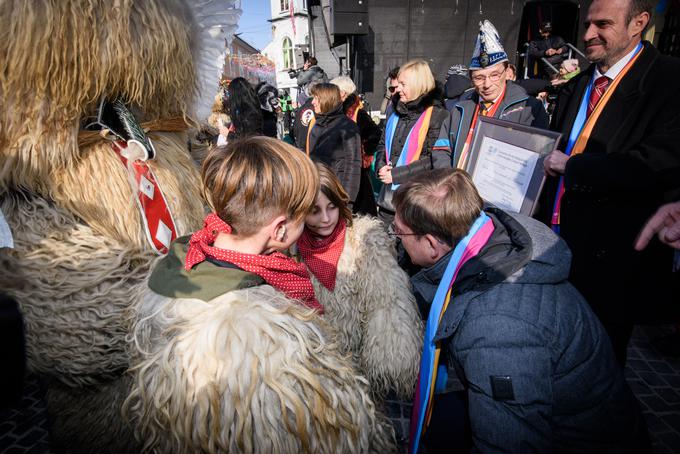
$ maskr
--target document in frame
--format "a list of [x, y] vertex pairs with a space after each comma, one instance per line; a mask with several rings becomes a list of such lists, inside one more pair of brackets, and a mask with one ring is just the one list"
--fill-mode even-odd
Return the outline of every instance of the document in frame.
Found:
[[520, 213], [539, 156], [537, 153], [488, 137], [483, 137], [479, 152], [478, 164], [473, 180], [482, 198], [493, 203], [501, 209]]
[[537, 205], [537, 200], [544, 184], [543, 161], [547, 155], [556, 149], [561, 135], [555, 132], [535, 128], [493, 118], [480, 117], [471, 146], [471, 155], [466, 169], [470, 175], [481, 196], [486, 202], [508, 211], [531, 216]]

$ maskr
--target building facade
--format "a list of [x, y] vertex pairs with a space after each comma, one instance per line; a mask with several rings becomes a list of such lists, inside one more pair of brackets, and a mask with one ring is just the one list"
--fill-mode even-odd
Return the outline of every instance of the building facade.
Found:
[[272, 32], [272, 41], [263, 49], [263, 54], [274, 62], [276, 70], [276, 83], [278, 88], [291, 88], [291, 94], [295, 94], [297, 86], [295, 79], [291, 79], [288, 74], [288, 70], [303, 66], [303, 62], [300, 57], [301, 53], [299, 51], [296, 58], [296, 48], [307, 48], [309, 44], [309, 27], [308, 14], [305, 4], [305, 0], [270, 0]]

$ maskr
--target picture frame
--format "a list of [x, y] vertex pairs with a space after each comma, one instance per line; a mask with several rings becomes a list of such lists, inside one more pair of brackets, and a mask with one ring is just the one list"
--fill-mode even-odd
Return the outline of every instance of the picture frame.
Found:
[[543, 161], [558, 145], [561, 137], [560, 133], [488, 117], [480, 117], [476, 127], [470, 149], [470, 157], [466, 169], [482, 197], [486, 202], [505, 210], [530, 216], [534, 213], [545, 179], [543, 167]]

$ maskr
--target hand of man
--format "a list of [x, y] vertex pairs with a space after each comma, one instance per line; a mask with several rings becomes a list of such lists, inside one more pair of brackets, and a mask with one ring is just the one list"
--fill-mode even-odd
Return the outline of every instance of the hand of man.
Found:
[[569, 158], [566, 154], [559, 150], [555, 150], [549, 155], [545, 158], [544, 163], [544, 173], [549, 176], [558, 176], [563, 174], [565, 170], [566, 164]]
[[546, 56], [553, 56], [555, 54], [555, 50], [551, 48], [549, 49], [547, 49], [545, 53]]
[[391, 165], [387, 165], [378, 170], [378, 177], [382, 183], [387, 184], [391, 184], [392, 182], [392, 177], [391, 173], [392, 167]]
[[657, 211], [647, 222], [639, 234], [635, 244], [635, 249], [639, 251], [643, 250], [648, 244], [652, 237], [656, 234], [661, 242], [675, 249], [680, 249], [680, 202], [676, 202], [661, 206]]
[[554, 52], [557, 54], [562, 54], [563, 50], [562, 48], [558, 49]]

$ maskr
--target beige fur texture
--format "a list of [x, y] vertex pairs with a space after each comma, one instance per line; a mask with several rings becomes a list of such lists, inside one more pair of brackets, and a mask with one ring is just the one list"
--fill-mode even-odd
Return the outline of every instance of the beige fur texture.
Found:
[[412, 398], [420, 362], [423, 327], [407, 276], [397, 265], [393, 242], [384, 231], [378, 219], [358, 216], [347, 230], [344, 249], [339, 260], [335, 288], [332, 293], [312, 277], [317, 296], [325, 309], [325, 319], [336, 329], [340, 346], [343, 351], [352, 355], [361, 372], [367, 377], [374, 395], [384, 397], [391, 388], [401, 397], [408, 399]]
[[140, 121], [178, 116], [186, 113], [196, 87], [195, 74], [191, 51], [197, 44], [193, 37], [191, 12], [181, 0], [117, 0], [113, 2], [106, 0], [7, 0], [0, 3], [0, 132], [0, 186], [30, 187], [47, 197], [56, 182], [52, 173], [74, 167], [84, 154], [76, 144], [81, 120], [94, 113], [101, 96], [121, 96], [133, 106], [144, 106], [135, 110]]
[[19, 193], [8, 193], [0, 196], [0, 205], [14, 233], [15, 249], [0, 249], [0, 287], [18, 301], [24, 316], [29, 366], [31, 370], [54, 378], [70, 386], [91, 385], [104, 382], [121, 374], [129, 365], [125, 336], [130, 330], [125, 316], [127, 309], [145, 287], [150, 264], [155, 254], [97, 233], [70, 213], [41, 198]]
[[138, 359], [133, 369], [134, 387], [126, 404], [127, 412], [136, 419], [145, 450], [157, 452], [336, 453], [395, 452], [394, 435], [390, 423], [377, 412], [368, 392], [366, 381], [355, 373], [350, 363], [328, 339], [324, 323], [315, 312], [289, 300], [270, 286], [259, 287], [230, 292], [207, 302], [194, 299], [170, 299], [150, 292], [135, 311], [134, 340]]

